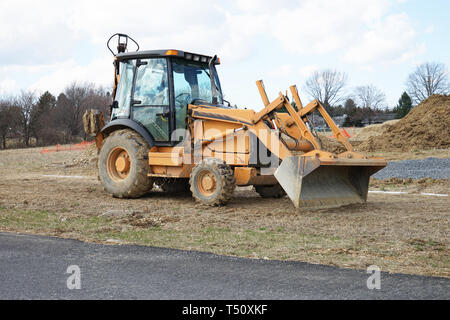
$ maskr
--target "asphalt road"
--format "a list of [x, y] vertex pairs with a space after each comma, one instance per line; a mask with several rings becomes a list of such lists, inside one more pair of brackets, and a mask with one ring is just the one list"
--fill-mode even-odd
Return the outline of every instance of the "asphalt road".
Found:
[[[381, 273], [381, 290], [369, 290], [366, 283], [369, 276], [365, 271], [345, 270], [334, 267], [295, 262], [256, 260], [219, 256], [212, 254], [148, 247], [124, 245], [120, 246], [109, 246], [64, 239], [36, 236], [0, 233], [0, 299], [450, 299], [450, 279], [407, 275]], [[67, 285], [67, 268], [72, 265], [79, 266], [81, 273], [80, 279], [81, 289], [68, 290]]]

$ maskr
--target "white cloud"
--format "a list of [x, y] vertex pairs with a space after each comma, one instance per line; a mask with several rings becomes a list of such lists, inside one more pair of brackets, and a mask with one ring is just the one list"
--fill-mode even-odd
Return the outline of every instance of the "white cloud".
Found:
[[127, 33], [138, 39], [146, 47], [163, 48], [170, 44], [190, 44], [190, 48], [197, 48], [211, 41], [215, 41], [213, 32], [224, 23], [224, 17], [219, 7], [209, 1], [193, 1], [188, 4], [183, 0], [161, 1], [150, 3], [146, 1], [128, 0], [125, 5], [122, 0], [106, 1], [98, 1], [82, 0], [76, 1], [76, 5], [68, 20], [68, 24], [73, 31], [81, 34], [86, 33], [97, 43], [103, 44], [106, 37], [115, 32]]
[[292, 72], [293, 67], [289, 64], [286, 64], [279, 66], [269, 72], [269, 75], [273, 77], [285, 77], [289, 76]]
[[0, 80], [0, 98], [6, 95], [9, 95], [13, 93], [17, 93], [20, 89], [20, 88], [17, 82], [13, 79], [7, 79], [9, 78]]
[[301, 76], [305, 78], [310, 76], [313, 72], [318, 70], [320, 68], [315, 64], [311, 65], [307, 65], [300, 68], [299, 73]]
[[370, 64], [380, 62], [400, 62], [410, 58], [422, 50], [415, 42], [415, 38], [416, 34], [410, 23], [408, 16], [405, 13], [389, 15], [383, 20], [374, 25], [371, 29], [366, 31], [361, 37], [360, 41], [348, 50], [343, 58], [348, 62], [363, 64]]
[[354, 0], [347, 1], [341, 0], [330, 1], [320, 0], [314, 1], [305, 1], [299, 6], [293, 10], [283, 9], [279, 10], [271, 20], [270, 31], [273, 37], [280, 41], [284, 47], [294, 53], [306, 54], [307, 53], [316, 53], [320, 54], [325, 53], [332, 52], [339, 49], [344, 49], [350, 45], [362, 26], [369, 24], [380, 17], [386, 10], [389, 4], [387, 1], [373, 0], [364, 1]]
[[105, 41], [114, 32], [125, 32], [137, 39], [142, 49], [156, 49], [173, 48], [213, 55], [217, 53], [227, 65], [229, 82], [244, 75], [243, 66], [251, 65], [250, 54], [256, 62], [258, 57], [274, 52], [274, 58], [281, 58], [279, 67], [269, 71], [274, 65], [253, 66], [249, 90], [254, 90], [253, 75], [254, 71], [277, 78], [281, 86], [283, 77], [307, 76], [313, 71], [323, 67], [331, 67], [338, 61], [368, 69], [374, 69], [380, 64], [408, 61], [415, 59], [424, 49], [423, 45], [417, 45], [417, 35], [407, 14], [394, 12], [396, 0], [305, 0], [299, 1], [279, 0], [193, 1], [187, 3], [183, 0], [159, 1], [118, 0], [102, 1], [83, 0], [75, 1], [50, 1], [1, 0], [0, 5], [0, 17], [2, 24], [0, 31], [0, 79], [12, 88], [13, 80], [19, 88], [32, 82], [31, 89], [42, 90], [51, 89], [55, 94], [73, 80], [90, 81], [108, 85], [112, 79], [112, 57], [107, 55]]
[[[300, 2], [295, 8], [288, 8], [282, 7], [269, 13], [252, 13], [245, 17], [248, 25], [253, 21], [260, 21], [256, 24], [261, 34], [267, 34], [274, 38], [279, 43], [280, 49], [284, 49], [294, 54], [335, 54], [337, 58], [344, 58], [345, 62], [360, 64], [367, 68], [380, 63], [393, 62], [400, 62], [410, 58], [421, 52], [420, 46], [415, 45], [416, 34], [409, 18], [405, 13], [386, 15], [393, 2], [385, 0], [336, 0], [332, 1], [320, 0], [308, 0]], [[276, 41], [271, 45], [277, 45]]]
[[[383, 20], [383, 16], [392, 4], [389, 0], [337, 0], [331, 1], [321, 0], [285, 1], [281, 3], [272, 1], [238, 0], [232, 5], [218, 1], [195, 1], [188, 4], [183, 0], [175, 0], [150, 4], [146, 1], [130, 0], [124, 4], [122, 0], [102, 1], [81, 0], [77, 1], [19, 1], [3, 0], [0, 5], [0, 18], [2, 22], [0, 33], [0, 58], [24, 64], [34, 64], [30, 61], [44, 63], [67, 60], [76, 48], [78, 41], [91, 42], [103, 45], [107, 37], [114, 32], [125, 32], [138, 39], [143, 48], [169, 48], [178, 47], [186, 50], [206, 52], [213, 55], [212, 49], [220, 52], [223, 57], [232, 60], [245, 59], [253, 48], [256, 37], [269, 37], [276, 40], [271, 45], [279, 45], [290, 52], [300, 54], [320, 54], [341, 51], [358, 52], [359, 46], [354, 47], [360, 40], [376, 36], [380, 31], [400, 28], [408, 33], [412, 28], [404, 18], [396, 25], [388, 19]], [[385, 33], [387, 41], [395, 37]], [[404, 41], [411, 41], [411, 37], [406, 37]], [[384, 50], [384, 46], [377, 50]]]
[[62, 1], [50, 1], [46, 0], [38, 1], [20, 1], [2, 0], [0, 3], [0, 21], [2, 21], [2, 25], [0, 29], [0, 58], [3, 64], [12, 64], [16, 63], [32, 65], [38, 63], [44, 63], [61, 59], [70, 52], [74, 44], [71, 37], [66, 38], [69, 30], [65, 20], [68, 9]]
[[72, 82], [76, 82], [83, 83], [87, 82], [109, 87], [111, 87], [113, 79], [112, 65], [110, 57], [104, 56], [96, 59], [87, 65], [83, 66], [78, 64], [73, 60], [68, 60], [58, 64], [47, 67], [47, 74], [39, 78], [40, 79], [30, 86], [30, 89], [39, 92], [47, 90], [56, 95], [63, 91], [68, 84]]

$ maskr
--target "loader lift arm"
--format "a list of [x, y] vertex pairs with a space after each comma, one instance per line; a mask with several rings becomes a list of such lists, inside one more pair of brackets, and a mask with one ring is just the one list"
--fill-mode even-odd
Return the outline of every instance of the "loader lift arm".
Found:
[[331, 117], [318, 100], [315, 100], [303, 108], [296, 86], [291, 86], [290, 89], [294, 99], [298, 107], [299, 111], [297, 112], [291, 104], [286, 96], [280, 93], [278, 98], [271, 103], [269, 101], [262, 80], [258, 80], [257, 84], [261, 97], [265, 106], [265, 108], [254, 116], [253, 121], [255, 124], [260, 121], [271, 117], [273, 113], [285, 106], [293, 121], [301, 131], [301, 137], [307, 140], [313, 145], [316, 150], [321, 150], [320, 146], [316, 139], [306, 125], [303, 118], [317, 110], [321, 114], [325, 121], [331, 129], [337, 139], [344, 145], [348, 152], [353, 152], [353, 148], [352, 146], [341, 132]]
[[[296, 125], [299, 130], [294, 138], [307, 140], [313, 146], [314, 150], [297, 155], [282, 144], [272, 141], [266, 145], [268, 149], [274, 152], [282, 161], [274, 175], [294, 204], [295, 208], [304, 207], [326, 207], [344, 205], [352, 203], [362, 203], [366, 201], [370, 176], [387, 165], [384, 159], [368, 159], [365, 155], [355, 152], [348, 140], [344, 137], [335, 123], [317, 99], [303, 107], [295, 86], [290, 87], [294, 99], [299, 108], [297, 112], [286, 96], [281, 93], [273, 102], [269, 103], [262, 81], [258, 81], [257, 85], [265, 106], [263, 110], [254, 115], [252, 121], [259, 130], [263, 129], [265, 120], [279, 119], [275, 113], [284, 106], [291, 117], [285, 117], [288, 126]], [[346, 147], [347, 151], [340, 154], [335, 154], [324, 151], [305, 123], [309, 120], [307, 116], [317, 110], [320, 113], [333, 132], [336, 138]], [[279, 148], [272, 149], [273, 145], [278, 145]]]

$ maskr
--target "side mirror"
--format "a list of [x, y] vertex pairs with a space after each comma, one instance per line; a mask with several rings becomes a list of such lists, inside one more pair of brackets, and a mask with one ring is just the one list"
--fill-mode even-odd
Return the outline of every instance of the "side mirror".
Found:
[[119, 108], [118, 101], [116, 101], [116, 100], [112, 102], [111, 108], [114, 109]]

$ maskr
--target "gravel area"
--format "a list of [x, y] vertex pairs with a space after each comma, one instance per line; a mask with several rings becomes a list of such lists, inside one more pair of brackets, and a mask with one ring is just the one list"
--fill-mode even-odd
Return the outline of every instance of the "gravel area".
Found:
[[428, 158], [421, 160], [408, 160], [389, 162], [387, 167], [373, 176], [378, 179], [383, 179], [395, 177], [400, 178], [409, 178], [418, 179], [423, 178], [446, 179], [450, 179], [450, 158], [438, 159], [440, 158]]

